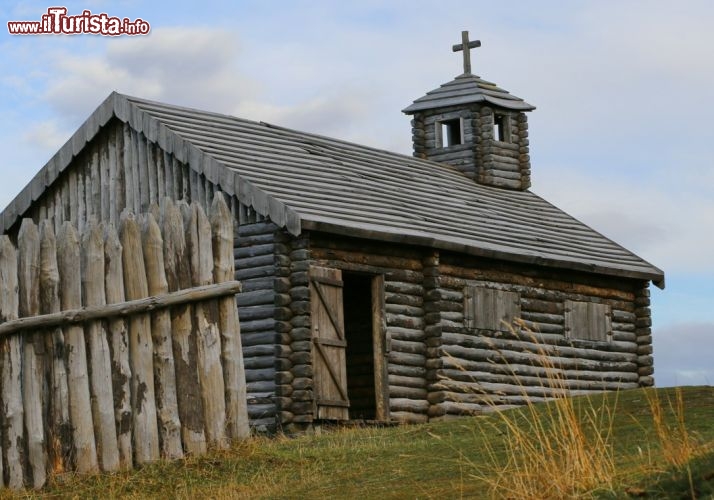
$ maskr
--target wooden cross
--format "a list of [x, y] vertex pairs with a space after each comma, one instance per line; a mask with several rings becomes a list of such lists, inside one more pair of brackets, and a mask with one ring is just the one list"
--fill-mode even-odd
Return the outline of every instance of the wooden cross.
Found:
[[469, 41], [468, 31], [462, 31], [462, 44], [452, 45], [452, 51], [455, 52], [459, 51], [463, 51], [463, 56], [464, 74], [471, 74], [471, 70], [470, 49], [475, 48], [482, 46], [480, 40]]

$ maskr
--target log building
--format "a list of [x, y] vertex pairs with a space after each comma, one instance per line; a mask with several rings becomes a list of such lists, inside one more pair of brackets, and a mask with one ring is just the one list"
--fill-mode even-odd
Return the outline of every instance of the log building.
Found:
[[513, 405], [550, 396], [556, 390], [543, 386], [542, 377], [556, 371], [571, 394], [653, 385], [653, 369], [649, 282], [664, 287], [663, 272], [532, 193], [527, 114], [535, 107], [470, 72], [469, 49], [478, 45], [466, 36], [455, 49], [464, 52], [464, 73], [413, 102], [404, 112], [412, 117], [413, 157], [257, 122], [112, 93], [0, 215], [3, 230], [15, 238], [22, 218], [51, 221], [57, 230], [67, 220], [81, 230], [92, 218], [116, 224], [123, 209], [146, 212], [163, 198], [200, 202], [208, 211], [215, 192], [224, 193], [234, 215], [236, 278], [244, 284], [238, 300], [251, 424], [258, 430], [300, 430], [322, 420], [362, 420], [418, 422], [487, 410], [494, 405]]

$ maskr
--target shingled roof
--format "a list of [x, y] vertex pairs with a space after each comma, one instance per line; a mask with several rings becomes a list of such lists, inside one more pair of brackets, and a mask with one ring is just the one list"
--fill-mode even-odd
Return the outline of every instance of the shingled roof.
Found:
[[115, 117], [127, 123], [227, 192], [296, 235], [305, 230], [315, 230], [385, 241], [413, 244], [510, 261], [617, 276], [651, 280], [663, 287], [664, 275], [662, 271], [529, 191], [506, 190], [478, 184], [450, 166], [347, 142], [224, 115], [148, 101], [113, 93], [92, 115], [0, 216], [5, 231], [11, 228], [105, 124]]
[[409, 106], [402, 111], [408, 115], [421, 110], [481, 102], [487, 102], [500, 107], [520, 111], [532, 111], [535, 107], [494, 84], [470, 73], [465, 73], [429, 92], [425, 95], [417, 99]]

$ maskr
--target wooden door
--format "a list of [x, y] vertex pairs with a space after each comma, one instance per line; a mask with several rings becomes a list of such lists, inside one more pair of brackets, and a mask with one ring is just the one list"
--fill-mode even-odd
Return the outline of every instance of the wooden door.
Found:
[[346, 352], [346, 343], [344, 330], [343, 289], [341, 270], [312, 266], [310, 270], [310, 283], [313, 375], [315, 406], [315, 417], [319, 419], [345, 420], [349, 418], [349, 401], [347, 393]]

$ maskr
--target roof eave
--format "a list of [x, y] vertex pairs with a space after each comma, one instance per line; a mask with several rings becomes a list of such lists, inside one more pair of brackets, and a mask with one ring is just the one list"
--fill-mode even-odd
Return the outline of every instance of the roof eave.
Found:
[[401, 111], [406, 114], [413, 114], [419, 111], [469, 104], [480, 102], [487, 102], [499, 107], [516, 111], [528, 112], [537, 109], [533, 105], [521, 100], [501, 99], [481, 94], [477, 94], [472, 96], [465, 96], [454, 98], [436, 99], [423, 102], [416, 101], [406, 108]]

